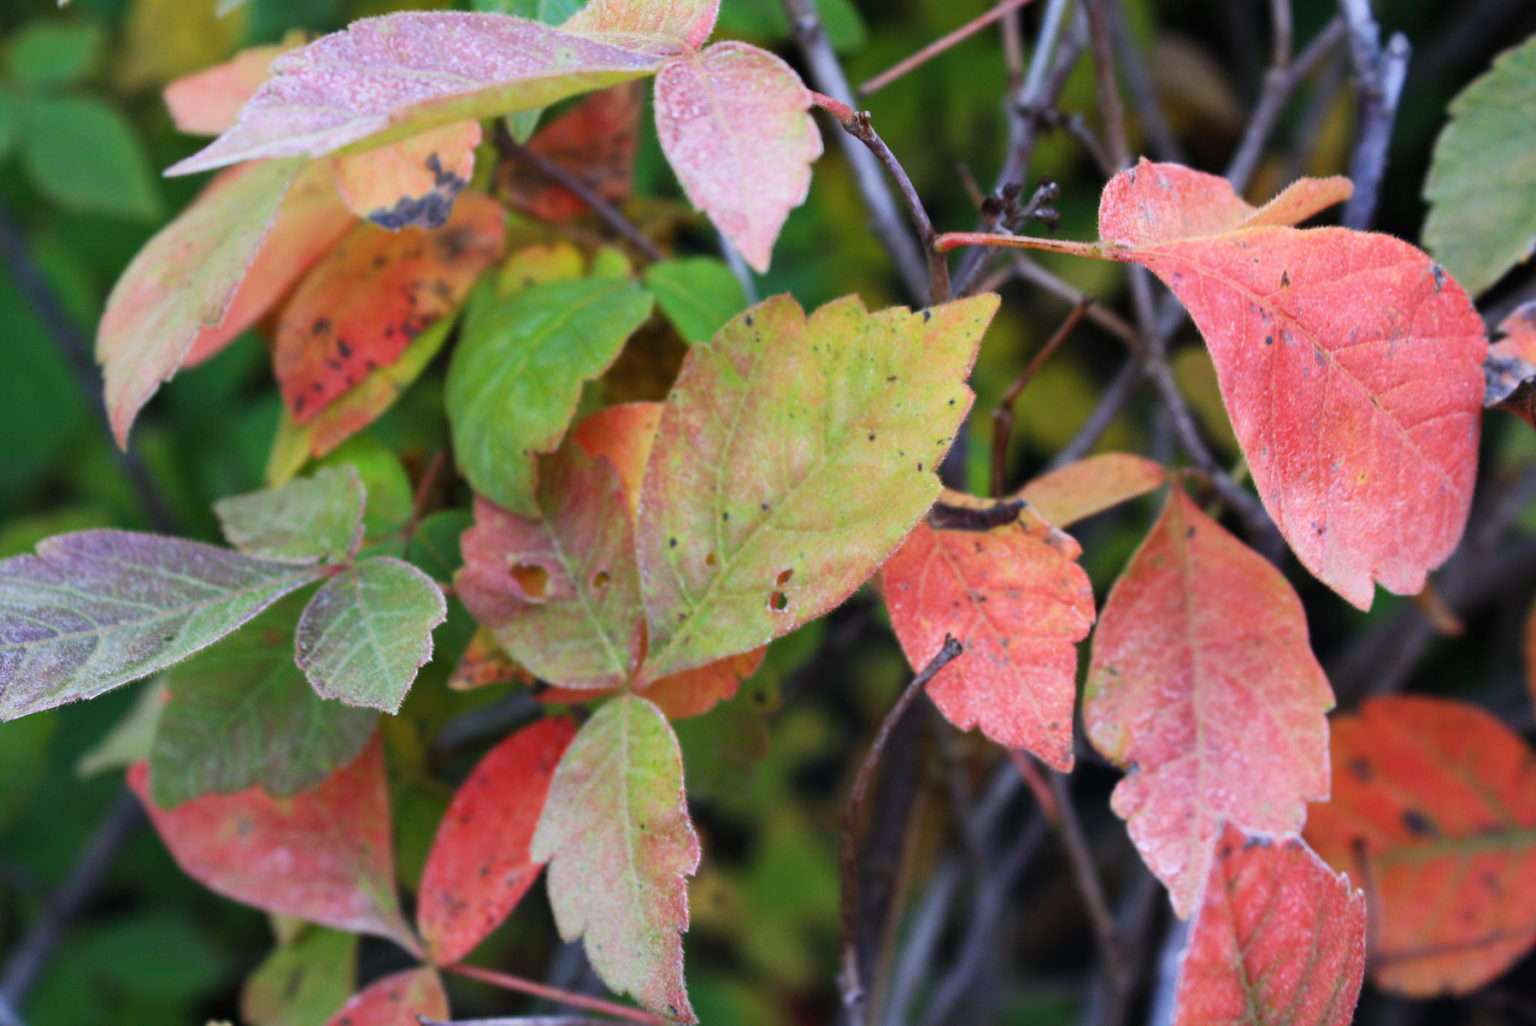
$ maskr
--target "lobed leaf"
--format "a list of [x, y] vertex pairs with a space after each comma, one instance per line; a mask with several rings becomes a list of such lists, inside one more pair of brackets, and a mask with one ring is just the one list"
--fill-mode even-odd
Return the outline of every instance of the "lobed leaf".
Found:
[[408, 563], [388, 556], [377, 556], [353, 565], [329, 579], [313, 596], [298, 623], [295, 637], [296, 661], [320, 696], [396, 714], [419, 668], [432, 657], [432, 630], [446, 620], [447, 608], [442, 590], [431, 578]]
[[811, 95], [793, 69], [777, 56], [745, 43], [725, 42], [698, 53], [670, 60], [657, 75], [655, 90], [656, 125], [662, 148], [694, 207], [703, 210], [748, 263], [761, 274], [768, 270], [772, 247], [790, 210], [804, 202], [809, 188], [811, 163], [822, 154], [822, 140], [809, 113]]
[[362, 20], [282, 57], [271, 66], [273, 74], [242, 111], [235, 125], [202, 151], [173, 166], [167, 174], [184, 174], [257, 158], [300, 155], [317, 157], [357, 144], [381, 145], [441, 125], [545, 106], [563, 98], [650, 74], [665, 60], [661, 53], [634, 51], [525, 20], [500, 15], [451, 12], [406, 12]]
[[333, 562], [343, 560], [361, 544], [366, 491], [354, 467], [349, 466], [318, 469], [312, 476], [291, 482], [279, 488], [221, 499], [213, 506], [227, 541], [248, 555], [281, 562], [310, 563], [323, 560]]
[[498, 301], [476, 302], [467, 313], [462, 336], [450, 365], [445, 395], [459, 467], [476, 491], [505, 508], [526, 518], [538, 512], [538, 455], [555, 451], [580, 400], [582, 385], [610, 367], [626, 340], [650, 316], [653, 300], [630, 279], [587, 279], [539, 284]]
[[351, 211], [390, 231], [408, 227], [439, 228], [448, 221], [455, 198], [468, 185], [474, 169], [476, 148], [482, 139], [479, 122], [471, 120], [440, 126], [383, 147], [333, 158], [338, 192]]
[[1369, 609], [1376, 580], [1392, 592], [1410, 595], [1422, 590], [1427, 572], [1450, 556], [1465, 527], [1475, 478], [1486, 339], [1482, 322], [1463, 290], [1421, 251], [1393, 237], [1326, 227], [1303, 231], [1278, 224], [1296, 219], [1343, 194], [1324, 183], [1298, 183], [1267, 207], [1230, 226], [1233, 211], [1211, 223], [1198, 214], [1225, 181], [1176, 166], [1142, 162], [1107, 185], [1099, 212], [1106, 257], [1142, 263], [1166, 283], [1185, 304], [1211, 350], [1225, 404], [1264, 505], [1304, 566], [1353, 605]]
[[507, 917], [538, 876], [543, 864], [531, 857], [530, 848], [558, 762], [577, 731], [571, 721], [563, 718], [543, 719], [510, 735], [486, 754], [457, 790], [439, 826], [421, 879], [417, 917], [430, 961], [444, 966], [461, 960]]
[[1166, 481], [1167, 473], [1160, 463], [1127, 453], [1104, 453], [1073, 462], [1030, 481], [1018, 494], [1050, 524], [1062, 528], [1137, 497], [1153, 492]]
[[445, 1020], [449, 1014], [449, 1005], [441, 978], [434, 968], [419, 967], [394, 973], [377, 980], [349, 999], [328, 1021], [327, 1026], [417, 1026], [422, 1019]]
[[1536, 938], [1536, 758], [1521, 738], [1489, 714], [1464, 703], [1419, 696], [1368, 698], [1355, 715], [1339, 715], [1333, 722], [1332, 757], [1337, 768], [1331, 801], [1312, 806], [1305, 837], [1325, 860], [1366, 889], [1372, 924], [1371, 978], [1383, 990], [1414, 997], [1469, 993], [1489, 982], [1530, 951]]
[[548, 862], [548, 893], [561, 936], [569, 942], [584, 936], [587, 955], [595, 971], [614, 991], [628, 993], [647, 1008], [681, 1022], [696, 1022], [685, 988], [681, 936], [689, 921], [685, 878], [696, 870], [701, 853], [685, 802], [681, 757], [675, 735], [661, 711], [644, 699], [626, 694], [606, 702], [572, 740], [556, 770], [545, 809], [533, 839], [532, 859]]
[[1297, 837], [1279, 839], [1251, 834], [1228, 824], [1220, 840], [1181, 965], [1173, 1026], [1349, 1026], [1360, 993], [1366, 960], [1366, 910], [1364, 898], [1343, 875], [1336, 875]]
[[160, 713], [150, 757], [152, 796], [158, 806], [169, 809], [207, 794], [227, 794], [258, 786], [274, 797], [287, 797], [317, 786], [338, 767], [355, 760], [374, 731], [379, 718], [372, 712], [321, 699], [294, 662], [294, 632], [304, 605], [303, 596], [291, 596], [273, 606], [221, 644], [192, 657], [161, 675], [169, 696]]
[[171, 665], [228, 634], [282, 596], [316, 579], [316, 569], [257, 559], [197, 542], [115, 530], [94, 530], [56, 536], [39, 543], [36, 555], [15, 556], [0, 562], [0, 721], [97, 695]]
[[168, 811], [160, 808], [149, 798], [149, 766], [141, 762], [129, 769], [128, 784], [141, 799], [158, 834], [184, 872], [218, 893], [277, 915], [291, 916], [338, 929], [380, 935], [415, 951], [415, 943], [399, 912], [395, 891], [388, 795], [381, 744], [375, 739], [355, 761], [331, 774], [319, 787], [290, 798], [272, 798], [258, 789], [227, 795], [208, 795]]
[[[884, 596], [894, 630], [913, 669], [925, 667], [951, 635], [963, 644], [964, 653], [938, 673], [926, 688], [943, 715], [962, 731], [978, 726], [987, 737], [1007, 747], [1026, 749], [1063, 773], [1073, 766], [1072, 731], [1076, 687], [1077, 643], [1087, 636], [1095, 617], [1092, 585], [1076, 561], [1081, 549], [1018, 501], [995, 503], [947, 491], [881, 569]], [[974, 514], [971, 524], [944, 513]]]
[[768, 299], [727, 324], [710, 343], [693, 346], [665, 407], [643, 483], [637, 539], [649, 633], [648, 674], [658, 678], [758, 647], [839, 604], [880, 565], [939, 493], [935, 471], [973, 397], [963, 382], [998, 298], [986, 294], [913, 314], [900, 308], [869, 314], [853, 296], [824, 306], [808, 318], [787, 295]]
[[1175, 912], [1185, 918], [1194, 910], [1224, 821], [1252, 831], [1285, 835], [1301, 828], [1308, 801], [1326, 797], [1329, 785], [1326, 711], [1334, 705], [1330, 687], [1309, 647], [1305, 614], [1286, 578], [1208, 517], [1175, 485], [1159, 519], [1111, 591], [1100, 617], [1084, 699], [1083, 724], [1093, 746], [1128, 773], [1112, 794], [1113, 811], [1127, 820], [1130, 836], [1151, 870], [1169, 889]]

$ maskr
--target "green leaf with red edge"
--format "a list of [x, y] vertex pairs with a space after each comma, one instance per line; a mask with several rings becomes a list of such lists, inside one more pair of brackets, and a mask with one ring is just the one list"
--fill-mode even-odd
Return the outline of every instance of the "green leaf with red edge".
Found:
[[710, 343], [692, 346], [665, 408], [644, 479], [637, 538], [649, 632], [648, 674], [658, 678], [761, 646], [839, 604], [877, 568], [937, 496], [936, 468], [973, 399], [964, 381], [998, 300], [987, 294], [916, 313], [899, 308], [869, 314], [855, 296], [826, 305], [809, 317], [787, 295], [766, 300], [728, 323]]
[[300, 1026], [321, 1021], [347, 1000], [355, 987], [358, 935], [319, 927], [305, 927], [299, 938], [275, 948], [245, 980], [240, 996], [240, 1013], [243, 1020], [253, 1026]]
[[94, 530], [56, 536], [39, 543], [36, 555], [19, 555], [0, 562], [0, 721], [97, 695], [171, 665], [224, 637], [282, 596], [317, 579], [316, 568], [255, 559], [238, 553], [196, 542], [116, 530]]
[[421, 333], [460, 304], [482, 271], [499, 255], [504, 235], [504, 213], [499, 205], [481, 193], [463, 195], [446, 224], [438, 229], [391, 232], [371, 224], [359, 224], [305, 277], [283, 309], [274, 344], [274, 368], [289, 412], [299, 426], [307, 423], [371, 371], [393, 363]]
[[356, 144], [381, 145], [444, 124], [546, 106], [566, 97], [652, 74], [674, 47], [652, 46], [652, 52], [635, 51], [528, 21], [501, 15], [448, 12], [408, 12], [366, 19], [281, 57], [272, 66], [273, 75], [242, 110], [235, 125], [202, 151], [170, 168], [169, 174], [184, 174], [262, 157], [321, 156]]
[[631, 279], [587, 279], [539, 284], [498, 301], [482, 291], [467, 310], [461, 338], [450, 364], [445, 396], [459, 467], [477, 492], [518, 515], [533, 517], [539, 510], [537, 456], [556, 450], [580, 401], [583, 383], [599, 376], [611, 365], [630, 336], [650, 317], [654, 299]]
[[718, 15], [720, 0], [588, 0], [562, 27], [565, 31], [636, 48], [655, 46], [659, 42], [670, 42], [696, 50], [708, 39]]
[[600, 689], [621, 686], [637, 670], [644, 646], [644, 623], [633, 531], [620, 480], [605, 457], [589, 458], [570, 444], [543, 461], [536, 520], [516, 515], [478, 496], [475, 505], [476, 526], [465, 533], [462, 543], [464, 567], [456, 579], [458, 594], [472, 615], [487, 628], [511, 657], [543, 680], [570, 687]]
[[1474, 487], [1486, 348], [1484, 325], [1462, 288], [1417, 248], [1390, 236], [1330, 228], [1303, 230], [1286, 227], [1349, 194], [1341, 179], [1300, 181], [1259, 211], [1233, 196], [1225, 180], [1179, 166], [1145, 162], [1116, 176], [1105, 188], [1100, 205], [1101, 256], [1143, 264], [1183, 300], [1212, 353], [1224, 401], [1262, 501], [1303, 565], [1352, 604], [1368, 610], [1376, 581], [1397, 594], [1420, 592], [1427, 572], [1445, 560], [1462, 536]]
[[418, 1026], [421, 1019], [445, 1020], [449, 1014], [448, 1000], [440, 976], [434, 968], [423, 967], [398, 972], [377, 980], [349, 999], [328, 1021], [327, 1026]]
[[266, 911], [340, 929], [384, 936], [415, 952], [418, 948], [399, 912], [394, 881], [389, 802], [381, 743], [376, 738], [355, 761], [335, 772], [314, 789], [290, 798], [273, 798], [257, 788], [230, 795], [208, 795], [167, 811], [156, 806], [149, 796], [149, 766], [141, 762], [129, 769], [128, 784], [141, 799], [158, 834], [184, 872], [218, 893]]
[[965, 651], [931, 680], [926, 692], [945, 716], [961, 730], [977, 727], [1000, 745], [1029, 750], [1063, 773], [1073, 766], [1072, 731], [1076, 691], [1077, 643], [1087, 636], [1095, 617], [1092, 585], [1076, 561], [1081, 548], [1019, 501], [994, 502], [946, 491], [881, 570], [883, 591], [893, 627], [909, 663], [918, 670], [931, 661], [949, 635], [960, 641]]
[[1150, 868], [1169, 889], [1175, 911], [1184, 918], [1195, 908], [1223, 820], [1257, 832], [1284, 834], [1298, 830], [1306, 817], [1306, 802], [1327, 796], [1329, 784], [1326, 713], [1334, 697], [1309, 645], [1304, 610], [1290, 585], [1276, 569], [1211, 520], [1175, 485], [1160, 518], [1115, 585], [1101, 613], [1084, 700], [1083, 719], [1088, 738], [1102, 754], [1129, 772], [1112, 794], [1112, 808], [1127, 821], [1130, 836]]
[[232, 545], [249, 555], [281, 562], [305, 563], [343, 560], [361, 544], [366, 492], [354, 466], [336, 468], [321, 468], [309, 477], [293, 481], [279, 488], [225, 498], [213, 505], [223, 533]]
[[438, 228], [447, 222], [456, 196], [468, 185], [475, 166], [475, 150], [482, 138], [479, 122], [471, 120], [436, 127], [389, 145], [334, 158], [334, 171], [338, 192], [351, 211], [391, 231], [407, 227]]
[[543, 864], [530, 857], [530, 846], [543, 809], [555, 769], [577, 729], [568, 719], [551, 717], [513, 733], [488, 752], [457, 790], [438, 828], [420, 883], [417, 919], [430, 961], [443, 966], [462, 959], [506, 918], [538, 876]]
[[1486, 984], [1528, 953], [1536, 942], [1536, 757], [1520, 737], [1488, 713], [1464, 703], [1418, 696], [1369, 698], [1355, 715], [1340, 715], [1332, 723], [1332, 757], [1337, 768], [1331, 801], [1311, 806], [1305, 838], [1325, 860], [1364, 887], [1371, 906], [1373, 982], [1384, 990], [1415, 997], [1468, 993]]
[[301, 161], [272, 161], [238, 169], [219, 178], [139, 252], [112, 289], [96, 336], [96, 359], [104, 368], [106, 403], [115, 438], [123, 446], [137, 413], [164, 381], [175, 375], [202, 329], [217, 326], [225, 319], [240, 284], [258, 253]]
[[350, 704], [375, 708], [392, 714], [398, 711], [420, 667], [432, 658], [432, 631], [447, 618], [446, 600], [439, 585], [413, 565], [389, 556], [377, 556], [348, 567], [328, 579], [313, 596], [299, 620], [295, 635], [295, 661], [320, 695]]
[[656, 125], [662, 148], [693, 205], [703, 210], [759, 274], [768, 270], [772, 247], [790, 210], [804, 202], [809, 188], [811, 163], [822, 154], [822, 140], [810, 115], [811, 95], [794, 70], [780, 58], [747, 43], [727, 42], [668, 62], [657, 75], [655, 90]]
[[612, 990], [630, 994], [646, 1008], [679, 1021], [696, 1022], [685, 988], [681, 936], [689, 923], [685, 878], [696, 870], [701, 853], [684, 797], [681, 755], [675, 735], [662, 712], [643, 698], [626, 695], [609, 700], [583, 727], [560, 760], [532, 846], [532, 859], [548, 862], [548, 892], [561, 937], [569, 941], [584, 937], [588, 958], [597, 973]]
[[1349, 1026], [1360, 994], [1366, 959], [1366, 903], [1345, 876], [1335, 874], [1299, 838], [1253, 835], [1229, 824], [1220, 840], [1181, 966], [1173, 1024], [1182, 1026]]
[[1032, 480], [1019, 491], [1018, 496], [1027, 502], [1050, 524], [1063, 529], [1078, 521], [1155, 490], [1166, 482], [1167, 474], [1162, 465], [1152, 460], [1126, 453], [1103, 453], [1073, 462]]
[[187, 134], [216, 136], [227, 130], [234, 124], [241, 109], [270, 77], [270, 66], [280, 55], [296, 47], [286, 42], [253, 47], [241, 51], [227, 61], [175, 80], [165, 86], [162, 96], [177, 130]]
[[[608, 203], [617, 203], [630, 196], [639, 137], [639, 120], [646, 101], [642, 82], [628, 82], [593, 94], [539, 130], [527, 144], [527, 149], [560, 167]], [[498, 184], [511, 206], [541, 220], [558, 223], [589, 211], [586, 202], [530, 164], [511, 155], [498, 168]]]

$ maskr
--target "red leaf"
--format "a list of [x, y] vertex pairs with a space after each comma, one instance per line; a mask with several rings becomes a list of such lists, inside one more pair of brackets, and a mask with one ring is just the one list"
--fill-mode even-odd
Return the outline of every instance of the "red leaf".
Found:
[[483, 758], [456, 792], [438, 829], [421, 881], [417, 918], [430, 961], [442, 966], [462, 959], [505, 919], [535, 880], [543, 864], [532, 860], [529, 850], [557, 763], [576, 732], [571, 720], [556, 718], [539, 721], [509, 736]]
[[1369, 699], [1355, 715], [1334, 718], [1332, 755], [1336, 768], [1332, 801], [1311, 807], [1306, 837], [1322, 857], [1365, 889], [1372, 909], [1372, 980], [1383, 989], [1415, 997], [1467, 993], [1484, 985], [1530, 951], [1536, 940], [1536, 756], [1516, 734], [1485, 712], [1461, 702], [1404, 696]]
[[675, 734], [659, 709], [644, 699], [627, 694], [608, 701], [587, 721], [560, 761], [533, 844], [533, 858], [550, 861], [547, 878], [550, 900], [562, 938], [584, 937], [587, 956], [597, 973], [613, 990], [630, 993], [645, 1007], [680, 1021], [695, 1022], [683, 979], [681, 932], [688, 927], [688, 910], [685, 877], [696, 871], [701, 851], [689, 818], [683, 787], [681, 754]]
[[366, 139], [382, 145], [443, 124], [547, 106], [563, 98], [650, 74], [675, 46], [633, 51], [529, 21], [502, 15], [453, 12], [406, 12], [362, 20], [275, 61], [271, 77], [242, 110], [235, 125], [202, 151], [170, 168], [168, 174], [184, 174], [257, 158], [279, 156], [321, 156]]
[[460, 597], [475, 619], [489, 628], [508, 654], [540, 678], [558, 685], [592, 689], [614, 688], [628, 680], [638, 666], [643, 651], [644, 621], [634, 546], [634, 532], [621, 483], [606, 458], [590, 459], [569, 443], [541, 463], [538, 496], [542, 519], [523, 518], [477, 496], [475, 507], [476, 526], [463, 534], [464, 567], [456, 578]]
[[500, 205], [479, 193], [464, 195], [445, 226], [432, 232], [415, 230], [392, 233], [370, 224], [358, 225], [301, 283], [281, 315], [275, 338], [274, 365], [285, 400], [295, 421], [301, 426], [375, 368], [393, 363], [416, 336], [459, 304], [481, 272], [496, 258], [502, 245], [504, 216]]
[[1131, 838], [1153, 872], [1168, 886], [1175, 910], [1182, 918], [1194, 909], [1223, 820], [1260, 832], [1283, 834], [1297, 831], [1306, 817], [1305, 802], [1328, 795], [1327, 712], [1334, 702], [1329, 686], [1309, 647], [1304, 610], [1290, 585], [1273, 567], [1210, 519], [1176, 485], [1160, 518], [1112, 590], [1097, 627], [1083, 713], [1087, 735], [1097, 749], [1128, 772], [1111, 797], [1114, 811], [1127, 820]]
[[399, 912], [395, 893], [389, 805], [381, 743], [376, 738], [354, 762], [338, 770], [316, 788], [287, 799], [274, 799], [258, 788], [229, 795], [208, 795], [166, 812], [149, 799], [148, 763], [140, 762], [129, 769], [128, 782], [143, 803], [158, 833], [183, 871], [218, 893], [274, 914], [290, 916], [341, 929], [387, 936], [414, 952], [418, 948]]
[[1166, 470], [1157, 462], [1126, 453], [1104, 453], [1071, 463], [1041, 476], [1028, 483], [1019, 493], [1049, 524], [1062, 528], [1119, 504], [1155, 490], [1166, 481]]
[[[1087, 636], [1094, 619], [1093, 593], [1088, 578], [1075, 561], [1081, 549], [1019, 502], [996, 503], [946, 491], [926, 520], [922, 520], [882, 569], [883, 588], [893, 627], [911, 666], [926, 666], [950, 634], [964, 645], [964, 653], [932, 679], [927, 692], [949, 720], [962, 730], [977, 726], [990, 738], [1007, 747], [1027, 749], [1060, 771], [1071, 769], [1073, 709], [1076, 693], [1077, 642]], [[945, 515], [948, 510], [976, 515], [978, 521], [961, 527], [959, 515]]]
[[[641, 83], [622, 84], [586, 97], [578, 105], [541, 128], [528, 143], [529, 150], [548, 159], [581, 181], [603, 200], [616, 203], [630, 195], [644, 93]], [[589, 209], [582, 199], [527, 164], [513, 159], [504, 164], [501, 183], [513, 206], [541, 220], [556, 222], [576, 217]]]
[[1350, 885], [1347, 877], [1336, 875], [1297, 838], [1274, 839], [1249, 834], [1230, 824], [1219, 842], [1199, 912], [1194, 919], [1178, 985], [1174, 1026], [1249, 1026], [1284, 1023], [1288, 1026], [1349, 1026], [1358, 999], [1365, 967], [1366, 913], [1364, 897]]
[[481, 141], [481, 128], [477, 121], [464, 121], [438, 127], [386, 146], [333, 159], [337, 187], [345, 203], [356, 214], [392, 231], [405, 227], [438, 228], [447, 222], [456, 196], [469, 184], [475, 164], [475, 149]]
[[173, 81], [164, 88], [162, 95], [177, 129], [185, 133], [197, 135], [218, 135], [233, 126], [240, 110], [270, 76], [269, 69], [274, 60], [295, 46], [284, 44], [275, 44], [249, 48], [240, 52], [228, 61]]
[[378, 979], [346, 1002], [329, 1021], [327, 1026], [418, 1026], [420, 1017], [430, 1019], [447, 1019], [449, 1012], [447, 997], [438, 973], [434, 969], [422, 967], [403, 971]]
[[810, 164], [822, 153], [822, 142], [809, 113], [811, 95], [792, 68], [777, 56], [742, 42], [719, 43], [703, 52], [669, 62], [657, 75], [655, 90], [656, 122], [662, 148], [694, 206], [704, 211], [753, 268], [762, 274], [769, 266], [772, 247], [790, 210], [804, 201], [810, 184]]
[[1181, 298], [1210, 347], [1224, 400], [1261, 499], [1303, 565], [1348, 601], [1368, 610], [1375, 580], [1396, 594], [1416, 594], [1429, 571], [1446, 559], [1462, 536], [1475, 478], [1486, 344], [1483, 323], [1461, 287], [1417, 248], [1390, 236], [1330, 228], [1303, 230], [1278, 226], [1304, 217], [1348, 192], [1331, 181], [1299, 182], [1258, 212], [1231, 196], [1226, 181], [1177, 166], [1144, 162], [1111, 180], [1100, 203], [1104, 256], [1142, 263]]
[[590, 0], [562, 26], [563, 30], [638, 48], [646, 43], [652, 46], [661, 41], [673, 42], [696, 49], [708, 39], [717, 18], [720, 0]]

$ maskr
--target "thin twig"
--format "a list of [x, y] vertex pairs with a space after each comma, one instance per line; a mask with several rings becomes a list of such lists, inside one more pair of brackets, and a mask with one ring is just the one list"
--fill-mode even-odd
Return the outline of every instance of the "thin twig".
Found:
[[577, 176], [553, 161], [516, 142], [505, 122], [498, 119], [493, 139], [498, 152], [505, 157], [526, 163], [547, 179], [571, 192], [587, 205], [616, 232], [628, 241], [648, 259], [654, 262], [665, 259], [665, 253], [626, 216], [600, 196]]
[[1013, 407], [1023, 390], [1040, 368], [1061, 345], [1082, 320], [1087, 311], [1095, 303], [1092, 296], [1082, 296], [1056, 331], [1030, 361], [1002, 397], [993, 412], [992, 475], [992, 495], [1000, 498], [1004, 493], [1008, 446], [1014, 423]]
[[868, 96], [908, 73], [919, 66], [1031, 1], [1027, 0], [1002, 0], [997, 5], [987, 12], [925, 46], [886, 70], [867, 80], [857, 88], [861, 96]]
[[125, 840], [144, 821], [138, 800], [125, 790], [97, 825], [82, 849], [68, 877], [51, 899], [34, 925], [15, 948], [0, 973], [0, 1000], [17, 1010], [22, 1009], [27, 996], [65, 930], [91, 897]]
[[1296, 58], [1282, 66], [1273, 66], [1266, 72], [1263, 88], [1225, 175], [1236, 191], [1241, 194], [1246, 188], [1262, 156], [1264, 146], [1286, 104], [1295, 90], [1320, 62], [1335, 49], [1345, 36], [1346, 26], [1341, 18], [1335, 18], [1328, 23]]
[[1141, 359], [1131, 358], [1124, 363], [1101, 395], [1094, 409], [1070, 441], [1057, 452], [1048, 463], [1046, 470], [1055, 469], [1082, 458], [1090, 452], [1133, 396], [1146, 375]]
[[25, 1026], [21, 1019], [4, 999], [0, 996], [0, 1026]]
[[1130, 165], [1130, 155], [1126, 131], [1124, 106], [1119, 93], [1115, 72], [1113, 41], [1108, 0], [1084, 0], [1090, 27], [1091, 48], [1093, 57], [1102, 131], [1107, 143], [1112, 170], [1117, 171]]
[[[1011, 252], [1013, 273], [1019, 277], [1072, 304], [1076, 304], [1085, 299], [1086, 295], [1045, 267], [1021, 252]], [[1134, 352], [1142, 340], [1135, 328], [1126, 320], [1109, 308], [1096, 304], [1088, 308], [1086, 318], [1123, 342]]]
[[1360, 128], [1349, 172], [1356, 188], [1346, 205], [1342, 220], [1344, 227], [1359, 229], [1368, 227], [1374, 215], [1379, 198], [1379, 187], [1386, 165], [1391, 134], [1406, 74], [1411, 47], [1403, 33], [1394, 33], [1383, 50], [1380, 45], [1380, 30], [1371, 11], [1369, 0], [1338, 0], [1349, 27], [1349, 50], [1355, 74], [1360, 106]]
[[598, 998], [565, 990], [524, 978], [479, 967], [456, 963], [442, 968], [447, 971], [504, 989], [526, 994], [554, 1002], [603, 1013], [631, 1022], [646, 1024], [650, 1026], [667, 1026], [668, 1020], [646, 1011]]
[[[910, 299], [925, 303], [929, 296], [924, 254], [905, 227], [875, 156], [850, 136], [839, 134], [840, 144], [869, 217], [871, 230], [886, 249]], [[814, 0], [783, 0], [795, 41], [806, 63], [812, 85], [820, 92], [852, 108], [853, 96], [840, 62], [832, 49], [816, 11]]]
[[1128, 990], [1131, 982], [1130, 961], [1111, 912], [1107, 898], [1064, 774], [1051, 773], [1051, 785], [1058, 813], [1053, 823], [1062, 841], [1075, 882], [1084, 901], [1111, 988], [1121, 995]]
[[1117, 5], [1111, 20], [1111, 28], [1116, 50], [1135, 109], [1151, 141], [1153, 151], [1160, 160], [1181, 163], [1185, 161], [1183, 150], [1165, 116], [1153, 82], [1135, 42], [1127, 28], [1122, 0], [1110, 0]]
[[618, 1021], [613, 1019], [581, 1016], [544, 1015], [528, 1016], [485, 1018], [466, 1020], [438, 1020], [417, 1015], [417, 1022], [422, 1026], [607, 1026]]
[[842, 949], [842, 969], [839, 982], [844, 1004], [853, 1022], [862, 1023], [866, 997], [861, 980], [857, 935], [859, 903], [858, 832], [862, 812], [872, 778], [890, 735], [912, 702], [934, 676], [963, 652], [963, 646], [951, 636], [946, 635], [942, 647], [902, 693], [883, 721], [859, 769], [845, 813], [841, 854], [842, 874], [841, 923]]

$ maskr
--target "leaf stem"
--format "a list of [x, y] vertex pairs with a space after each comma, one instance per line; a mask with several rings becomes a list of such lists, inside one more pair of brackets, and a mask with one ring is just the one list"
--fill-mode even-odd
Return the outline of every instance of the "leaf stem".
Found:
[[1091, 243], [1059, 239], [986, 232], [951, 232], [938, 235], [933, 241], [933, 248], [941, 253], [965, 246], [1003, 247], [1044, 251], [1104, 260], [1122, 260], [1114, 246], [1098, 242]]
[[655, 1026], [668, 1026], [668, 1020], [647, 1011], [555, 987], [517, 976], [461, 963], [456, 963], [442, 967], [444, 971], [453, 973], [497, 987], [592, 1011], [604, 1013], [627, 1021]]
[[842, 966], [839, 981], [843, 1002], [852, 1023], [863, 1023], [866, 996], [861, 980], [858, 945], [859, 873], [858, 828], [873, 776], [891, 734], [917, 696], [935, 675], [963, 652], [961, 643], [947, 634], [941, 648], [902, 693], [884, 719], [858, 771], [844, 817], [841, 852], [842, 874], [841, 914]]

